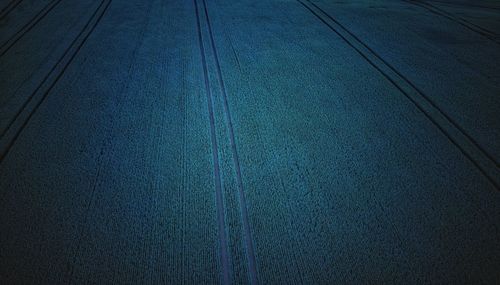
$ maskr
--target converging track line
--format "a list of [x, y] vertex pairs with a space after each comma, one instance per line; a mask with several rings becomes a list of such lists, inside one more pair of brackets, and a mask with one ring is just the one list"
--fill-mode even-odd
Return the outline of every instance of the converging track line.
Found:
[[[346, 36], [329, 23], [302, 0], [296, 0], [303, 6], [340, 37], [388, 80], [428, 118], [447, 138], [450, 142], [456, 146], [465, 157], [474, 164], [479, 171], [500, 191], [499, 164], [493, 156], [488, 153], [485, 149], [456, 122], [442, 110], [437, 105], [433, 100], [420, 90], [408, 79], [387, 62], [372, 49], [330, 15], [315, 4], [308, 0], [306, 1], [325, 16], [346, 33]], [[350, 41], [347, 37], [353, 38]]]
[[479, 5], [477, 5], [469, 3], [462, 3], [458, 2], [456, 3], [452, 3], [447, 1], [443, 1], [432, 0], [427, 2], [439, 3], [443, 4], [457, 7], [470, 8], [478, 8], [486, 10], [500, 10], [500, 7], [494, 7]]
[[[356, 35], [351, 32], [343, 25], [310, 0], [305, 0], [320, 11], [327, 17], [332, 21], [338, 25], [351, 36], [360, 44], [364, 46], [368, 50], [378, 59], [400, 77], [415, 90], [438, 111], [451, 123], [458, 129], [479, 149], [491, 160], [494, 162], [497, 167], [500, 167], [500, 163], [496, 159], [480, 146], [478, 142], [470, 135], [453, 119], [445, 112], [428, 96], [416, 86], [405, 76], [401, 73], [384, 59], [370, 47], [362, 41]], [[350, 42], [342, 36], [341, 36], [348, 44], [352, 46]], [[331, 28], [338, 34], [338, 33], [332, 26]], [[319, 17], [316, 13], [312, 13]], [[302, 2], [301, 0], [297, 1]], [[327, 24], [329, 27], [331, 26]]]
[[0, 20], [2, 20], [11, 12], [23, 1], [21, 0], [12, 0], [9, 4], [0, 11]]
[[407, 0], [402, 0], [402, 1], [425, 9], [432, 13], [437, 15], [448, 19], [476, 33], [500, 45], [500, 41], [494, 37], [494, 33], [484, 28], [454, 15], [448, 12], [429, 3], [423, 1]]
[[[3, 139], [10, 130], [15, 122], [43, 85], [56, 69], [57, 67], [63, 60], [69, 52], [77, 43], [80, 38], [91, 24], [94, 19], [96, 19], [95, 23], [90, 28], [87, 33], [83, 38], [59, 73], [54, 80], [43, 94], [40, 100], [36, 104], [27, 117], [21, 124], [20, 128], [14, 131], [15, 132], [11, 140], [9, 140], [5, 149], [0, 150], [0, 164], [8, 153], [21, 133], [27, 125], [30, 120], [56, 84], [62, 76], [94, 30], [104, 15], [112, 1], [113, 0], [102, 0], [100, 4], [97, 8], [84, 27], [56, 63], [40, 84], [24, 103], [23, 105], [9, 123], [7, 128], [0, 134], [0, 139]], [[99, 11], [101, 9], [101, 13], [96, 17]]]
[[11, 0], [10, 2], [6, 4], [2, 9], [1, 7], [0, 14], [0, 15], [4, 15], [3, 14], [13, 3], [17, 1], [18, 0]]
[[205, 12], [212, 50], [214, 55], [216, 66], [217, 76], [221, 89], [224, 105], [224, 109], [229, 131], [230, 142], [233, 156], [233, 161], [236, 171], [236, 176], [238, 187], [240, 209], [244, 231], [244, 235], [248, 264], [248, 269], [250, 277], [250, 283], [254, 285], [258, 283], [254, 249], [253, 244], [251, 231], [248, 219], [248, 213], [246, 200], [242, 180], [240, 164], [235, 140], [233, 124], [227, 97], [227, 93], [222, 75], [219, 58], [216, 47], [209, 15], [206, 3], [206, 0], [202, 0]]
[[43, 8], [27, 23], [19, 30], [0, 46], [0, 57], [4, 56], [11, 48], [37, 24], [56, 6], [62, 1], [60, 0], [55, 0], [50, 2]]
[[218, 146], [217, 142], [214, 112], [213, 97], [211, 90], [207, 64], [202, 34], [200, 16], [198, 10], [197, 0], [193, 0], [196, 15], [198, 36], [199, 46], [201, 55], [204, 78], [205, 89], [207, 97], [207, 101], [209, 116], [210, 129], [214, 169], [214, 174], [216, 193], [217, 221], [218, 225], [219, 244], [221, 256], [222, 282], [225, 285], [231, 284], [228, 248], [228, 242], [225, 227], [224, 198], [223, 200], [219, 161]]

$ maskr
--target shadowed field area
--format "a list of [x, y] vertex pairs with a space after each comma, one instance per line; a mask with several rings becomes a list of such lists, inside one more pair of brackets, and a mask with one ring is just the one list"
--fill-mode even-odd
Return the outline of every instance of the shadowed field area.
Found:
[[435, 0], [366, 0], [344, 1], [322, 0], [81, 0], [0, 0], [0, 284], [447, 284], [498, 284], [500, 277], [500, 7], [499, 1]]

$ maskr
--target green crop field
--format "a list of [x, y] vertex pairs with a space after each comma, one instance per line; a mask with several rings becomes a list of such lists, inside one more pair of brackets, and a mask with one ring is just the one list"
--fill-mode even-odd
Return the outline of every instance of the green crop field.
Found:
[[363, 0], [261, 0], [0, 0], [0, 284], [499, 284], [500, 275], [500, 3], [492, 0], [471, 1]]

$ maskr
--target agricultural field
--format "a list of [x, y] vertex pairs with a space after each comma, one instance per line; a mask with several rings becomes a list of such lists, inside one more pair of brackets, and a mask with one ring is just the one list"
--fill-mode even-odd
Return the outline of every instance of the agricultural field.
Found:
[[464, 284], [498, 284], [500, 277], [500, 2], [492, 0], [258, 0], [0, 0], [0, 284]]

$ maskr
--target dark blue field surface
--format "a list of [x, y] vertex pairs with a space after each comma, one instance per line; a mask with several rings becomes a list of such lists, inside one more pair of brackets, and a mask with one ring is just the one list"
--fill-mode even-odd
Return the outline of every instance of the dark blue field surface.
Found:
[[81, 0], [0, 0], [0, 284], [499, 284], [500, 278], [500, 1], [437, 0], [349, 1], [317, 0]]

